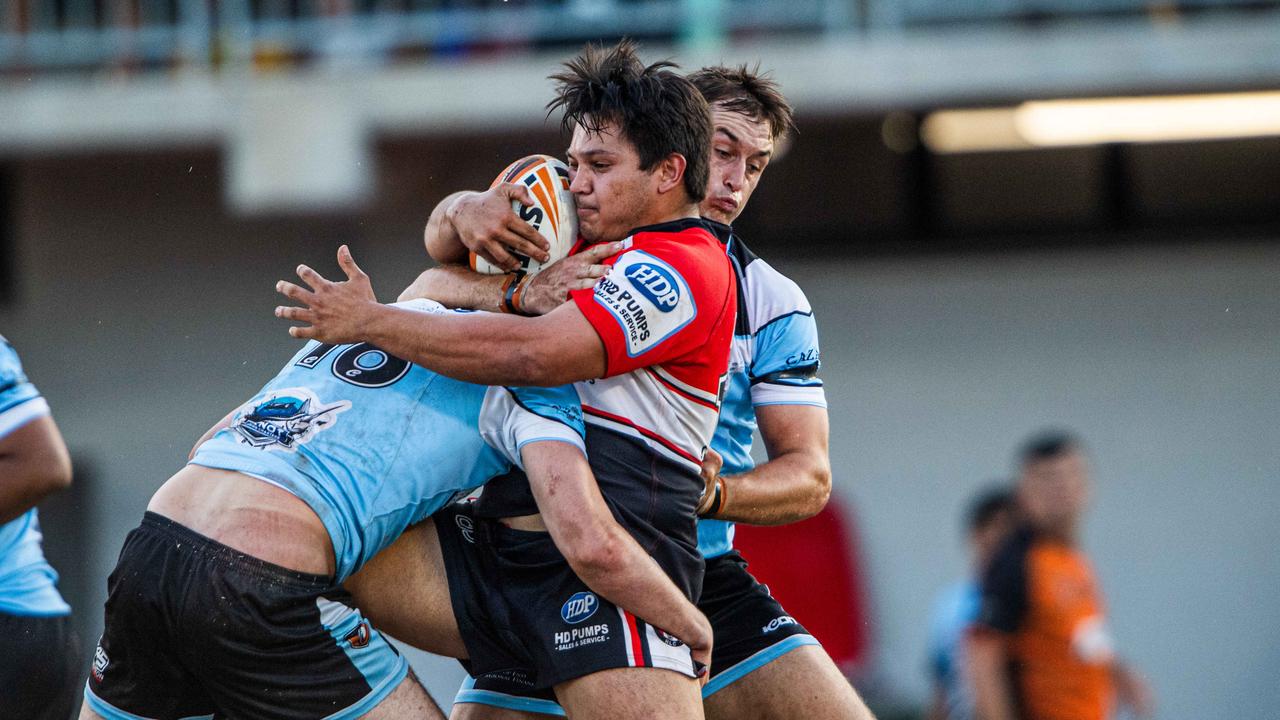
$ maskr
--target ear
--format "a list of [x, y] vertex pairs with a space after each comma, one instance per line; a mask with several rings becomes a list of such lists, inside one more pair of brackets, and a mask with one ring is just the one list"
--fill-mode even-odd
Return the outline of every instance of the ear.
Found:
[[654, 176], [657, 181], [657, 189], [659, 194], [665, 194], [673, 190], [677, 190], [683, 188], [683, 178], [687, 163], [685, 157], [678, 153], [671, 153], [659, 162], [654, 172]]

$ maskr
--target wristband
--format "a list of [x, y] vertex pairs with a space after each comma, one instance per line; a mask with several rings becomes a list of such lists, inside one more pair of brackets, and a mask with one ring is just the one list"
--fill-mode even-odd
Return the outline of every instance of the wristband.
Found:
[[507, 313], [518, 314], [519, 312], [513, 303], [513, 297], [522, 278], [519, 273], [509, 273], [502, 286], [502, 299], [499, 305], [502, 312]]
[[525, 275], [518, 280], [513, 286], [510, 297], [509, 305], [513, 313], [525, 316], [531, 315], [523, 309], [523, 294], [533, 275]]
[[700, 517], [707, 518], [714, 518], [721, 510], [724, 506], [727, 498], [727, 491], [722, 477], [717, 477], [714, 488], [714, 492], [711, 504], [706, 511], [700, 514]]

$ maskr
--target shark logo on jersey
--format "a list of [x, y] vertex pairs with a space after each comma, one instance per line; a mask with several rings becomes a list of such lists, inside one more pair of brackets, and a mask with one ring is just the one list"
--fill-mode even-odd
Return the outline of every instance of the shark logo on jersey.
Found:
[[345, 400], [326, 405], [307, 388], [290, 388], [275, 392], [263, 399], [252, 402], [244, 407], [230, 426], [244, 443], [257, 448], [280, 448], [291, 452], [334, 423], [338, 414], [350, 408], [352, 403]]

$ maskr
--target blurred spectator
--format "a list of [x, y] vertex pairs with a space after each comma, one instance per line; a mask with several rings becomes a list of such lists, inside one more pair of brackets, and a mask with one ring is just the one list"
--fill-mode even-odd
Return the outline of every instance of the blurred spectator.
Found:
[[980, 617], [967, 638], [966, 647], [978, 720], [1105, 720], [1112, 716], [1115, 699], [1130, 707], [1139, 717], [1149, 717], [1154, 705], [1145, 681], [1116, 657], [1106, 622], [1102, 595], [1091, 566], [1078, 544], [1079, 527], [1090, 496], [1089, 465], [1078, 440], [1065, 433], [1048, 433], [1030, 439], [1021, 450], [1017, 496], [1022, 523], [999, 548], [983, 577]]
[[944, 590], [937, 598], [932, 615], [929, 646], [929, 667], [934, 689], [928, 720], [970, 720], [974, 717], [972, 684], [968, 680], [963, 648], [964, 635], [977, 618], [980, 605], [979, 581], [994, 554], [1014, 525], [1015, 501], [1013, 491], [1005, 486], [990, 488], [980, 494], [971, 502], [966, 519], [966, 527], [970, 564], [969, 576]]

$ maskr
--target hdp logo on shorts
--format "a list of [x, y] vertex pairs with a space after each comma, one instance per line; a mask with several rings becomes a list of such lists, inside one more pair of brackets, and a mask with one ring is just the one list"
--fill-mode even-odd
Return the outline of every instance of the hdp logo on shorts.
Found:
[[660, 312], [669, 312], [678, 306], [680, 299], [680, 290], [676, 280], [668, 270], [655, 264], [641, 262], [633, 265], [626, 270], [625, 275], [635, 285], [636, 289], [648, 298]]
[[571, 596], [563, 605], [561, 611], [562, 620], [570, 624], [577, 624], [591, 617], [599, 606], [599, 598], [592, 592], [580, 592]]

